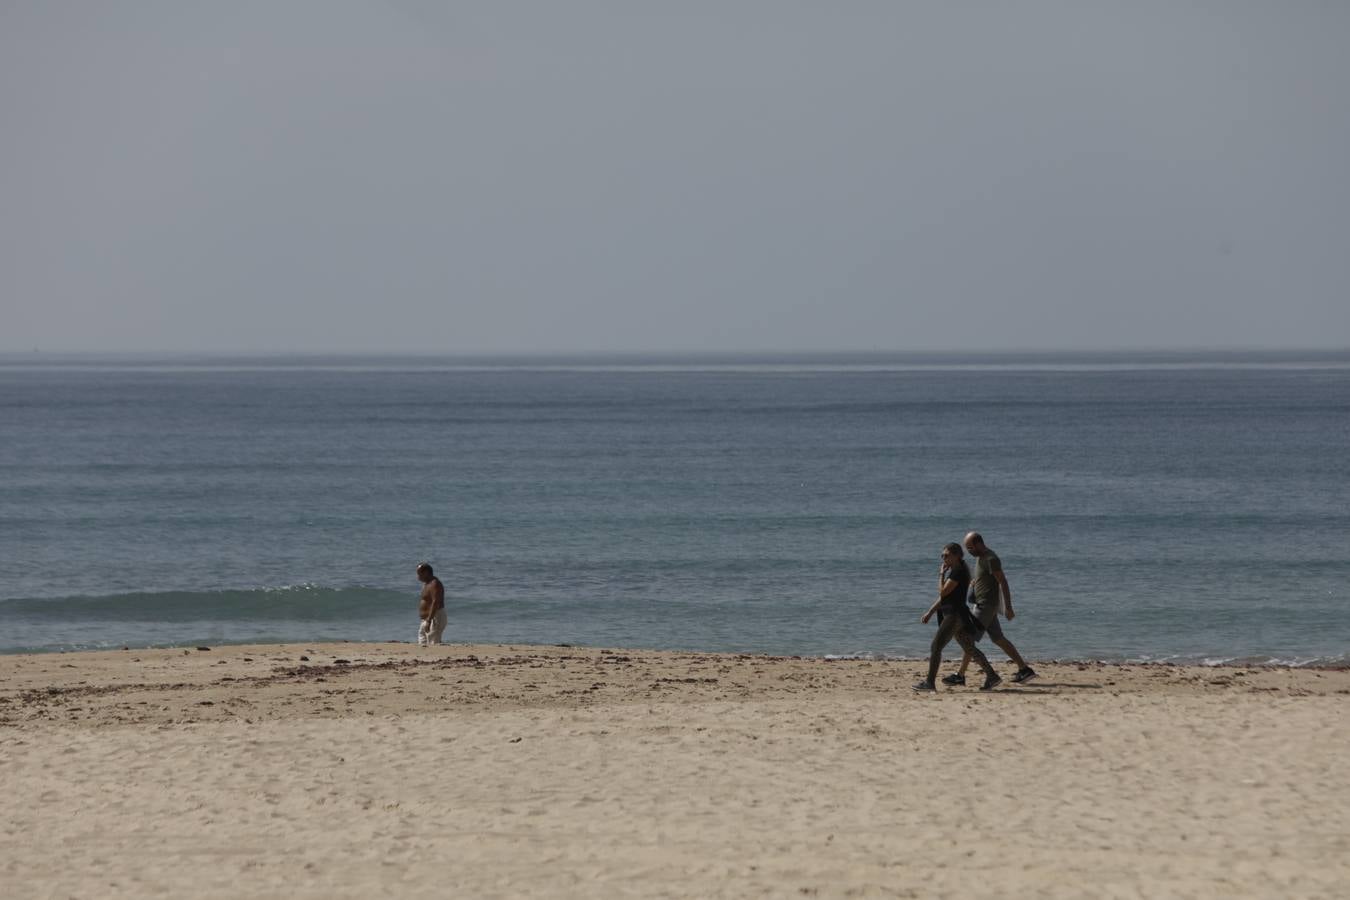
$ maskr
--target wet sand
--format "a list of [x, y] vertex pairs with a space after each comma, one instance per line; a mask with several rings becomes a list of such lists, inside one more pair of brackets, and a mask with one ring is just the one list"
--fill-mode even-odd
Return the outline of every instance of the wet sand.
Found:
[[0, 656], [0, 793], [7, 801], [0, 842], [0, 881], [7, 897], [202, 896], [746, 897], [765, 896], [987, 897], [1346, 896], [1350, 878], [1350, 785], [1341, 760], [1350, 741], [1350, 671], [1038, 663], [1039, 680], [985, 694], [967, 687], [918, 696], [908, 689], [923, 667], [915, 661], [842, 661], [584, 648], [341, 643]]

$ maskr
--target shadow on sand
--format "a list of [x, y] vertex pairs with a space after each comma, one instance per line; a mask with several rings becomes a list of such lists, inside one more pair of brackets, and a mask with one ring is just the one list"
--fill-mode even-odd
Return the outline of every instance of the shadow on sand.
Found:
[[1099, 690], [1104, 687], [1100, 684], [1043, 682], [1038, 680], [1033, 684], [1014, 685], [1002, 684], [995, 691], [999, 693], [1049, 693], [1064, 689], [1090, 689]]

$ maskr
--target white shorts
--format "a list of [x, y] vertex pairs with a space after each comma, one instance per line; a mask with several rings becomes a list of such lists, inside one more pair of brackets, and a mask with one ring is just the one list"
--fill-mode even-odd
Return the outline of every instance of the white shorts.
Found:
[[430, 619], [420, 619], [418, 634], [418, 644], [422, 646], [442, 644], [442, 636], [447, 624], [447, 610], [443, 607], [432, 614]]

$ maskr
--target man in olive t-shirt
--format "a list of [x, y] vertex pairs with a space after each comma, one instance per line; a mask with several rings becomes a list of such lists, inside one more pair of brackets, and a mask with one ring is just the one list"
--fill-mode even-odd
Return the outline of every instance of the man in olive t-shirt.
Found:
[[[998, 617], [1001, 607], [1007, 619], [1011, 620], [1014, 616], [1010, 587], [1003, 572], [1000, 559], [985, 543], [979, 532], [969, 532], [962, 543], [975, 559], [969, 599], [975, 604], [975, 614], [995, 644], [1003, 650], [1018, 667], [1018, 672], [1011, 678], [1014, 683], [1024, 683], [1036, 677], [1036, 672], [1026, 663], [1010, 640], [1004, 636]], [[964, 676], [971, 657], [966, 654], [957, 673], [943, 679], [946, 684], [964, 684]]]

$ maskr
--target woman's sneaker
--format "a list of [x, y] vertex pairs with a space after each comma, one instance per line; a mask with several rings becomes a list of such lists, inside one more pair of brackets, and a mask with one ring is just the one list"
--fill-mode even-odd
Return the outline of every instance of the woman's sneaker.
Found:
[[990, 691], [1002, 683], [1002, 678], [996, 674], [989, 674], [986, 678], [983, 684], [980, 688], [981, 691]]
[[925, 680], [915, 683], [912, 687], [913, 690], [917, 692], [934, 692], [936, 689], [934, 684]]
[[1037, 673], [1031, 667], [1027, 666], [1018, 671], [1012, 678], [1013, 683], [1025, 683], [1037, 677]]
[[941, 680], [943, 684], [951, 686], [963, 686], [967, 683], [964, 675], [956, 673], [952, 673], [942, 678]]

